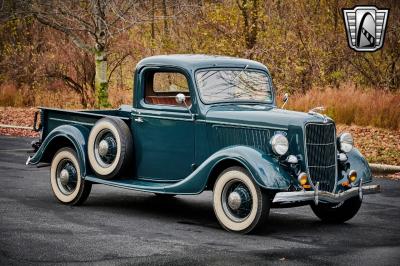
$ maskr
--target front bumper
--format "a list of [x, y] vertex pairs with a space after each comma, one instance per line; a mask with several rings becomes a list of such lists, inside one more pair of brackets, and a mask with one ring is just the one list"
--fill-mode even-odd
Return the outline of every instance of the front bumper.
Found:
[[325, 191], [320, 191], [317, 189], [313, 191], [306, 191], [284, 192], [280, 192], [276, 194], [273, 200], [273, 203], [280, 204], [286, 204], [297, 203], [301, 202], [312, 201], [316, 204], [320, 202], [329, 203], [340, 203], [352, 197], [359, 196], [362, 201], [363, 194], [369, 194], [380, 193], [380, 185], [368, 185], [364, 186], [354, 187], [342, 192], [337, 193], [333, 193]]

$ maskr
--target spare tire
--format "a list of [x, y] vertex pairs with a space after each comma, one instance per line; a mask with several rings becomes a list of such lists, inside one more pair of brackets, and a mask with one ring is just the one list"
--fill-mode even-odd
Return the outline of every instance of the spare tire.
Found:
[[118, 118], [110, 117], [99, 119], [90, 132], [88, 140], [88, 158], [92, 169], [98, 177], [106, 179], [111, 179], [119, 175], [125, 174], [129, 169], [127, 168], [132, 159], [133, 147], [132, 135], [127, 124]]

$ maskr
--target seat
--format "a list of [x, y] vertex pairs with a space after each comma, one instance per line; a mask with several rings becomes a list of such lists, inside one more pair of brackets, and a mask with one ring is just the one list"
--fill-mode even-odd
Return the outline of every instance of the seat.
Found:
[[[145, 101], [147, 102], [145, 103], [160, 105], [172, 105], [179, 106], [184, 104], [178, 104], [175, 99], [175, 96], [146, 96]], [[191, 104], [191, 100], [189, 96], [186, 96], [186, 102], [189, 107]]]

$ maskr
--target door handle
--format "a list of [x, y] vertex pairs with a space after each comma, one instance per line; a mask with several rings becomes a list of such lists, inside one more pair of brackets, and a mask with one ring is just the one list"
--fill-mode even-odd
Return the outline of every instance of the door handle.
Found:
[[142, 123], [145, 121], [140, 117], [138, 117], [133, 120], [138, 123]]

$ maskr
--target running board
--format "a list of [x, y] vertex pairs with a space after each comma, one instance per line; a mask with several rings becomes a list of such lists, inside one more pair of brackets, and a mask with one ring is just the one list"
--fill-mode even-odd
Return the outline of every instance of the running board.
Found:
[[193, 192], [179, 193], [176, 188], [179, 187], [179, 183], [182, 181], [178, 181], [174, 183], [168, 182], [146, 181], [134, 178], [126, 179], [117, 179], [107, 180], [96, 177], [97, 176], [88, 175], [83, 178], [86, 180], [94, 183], [107, 185], [116, 187], [121, 188], [134, 190], [146, 192], [150, 192], [162, 194], [198, 194], [198, 192]]

